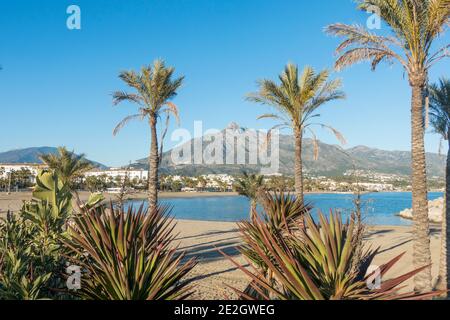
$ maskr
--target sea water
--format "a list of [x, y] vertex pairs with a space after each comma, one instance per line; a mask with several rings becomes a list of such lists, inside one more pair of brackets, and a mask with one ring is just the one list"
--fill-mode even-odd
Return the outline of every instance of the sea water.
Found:
[[[249, 219], [249, 202], [246, 198], [239, 196], [208, 196], [202, 197], [201, 195], [197, 197], [187, 198], [167, 198], [161, 199], [161, 203], [169, 205], [172, 209], [171, 213], [176, 219], [189, 220], [233, 222]], [[365, 224], [372, 225], [407, 226], [413, 222], [399, 217], [398, 213], [404, 210], [412, 207], [412, 193], [371, 193], [362, 195], [363, 216]], [[336, 210], [342, 213], [343, 217], [348, 217], [354, 208], [354, 195], [350, 194], [309, 194], [305, 195], [305, 201], [313, 207], [312, 215], [316, 217], [319, 211], [327, 214], [332, 210]], [[429, 193], [429, 199], [432, 200], [443, 197], [443, 193]], [[127, 205], [139, 206], [144, 202], [141, 200], [134, 200], [127, 203]]]

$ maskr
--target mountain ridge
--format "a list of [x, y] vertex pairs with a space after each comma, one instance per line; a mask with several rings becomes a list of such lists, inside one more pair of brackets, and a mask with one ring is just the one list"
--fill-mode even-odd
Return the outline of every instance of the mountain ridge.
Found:
[[[346, 171], [354, 169], [374, 172], [384, 174], [411, 175], [411, 153], [407, 151], [388, 151], [361, 145], [345, 149], [337, 144], [328, 144], [318, 141], [320, 151], [318, 160], [314, 160], [314, 144], [312, 139], [304, 139], [302, 152], [305, 172], [313, 175], [334, 176], [342, 176]], [[163, 153], [160, 172], [166, 174], [190, 175], [217, 174], [217, 173], [240, 174], [244, 169], [251, 172], [259, 172], [263, 166], [259, 164], [255, 165], [195, 165], [191, 164], [175, 165], [171, 158], [172, 149]], [[294, 161], [294, 138], [290, 135], [280, 135], [280, 168], [279, 173], [287, 175], [293, 175]], [[432, 153], [427, 153], [427, 168], [429, 177], [445, 177], [445, 157]], [[233, 123], [221, 132], [223, 133], [228, 129], [234, 130], [234, 134], [247, 134], [246, 129]], [[212, 142], [205, 142], [203, 137], [190, 140], [182, 145], [188, 148], [190, 143], [192, 151], [195, 140], [202, 139], [203, 150]], [[148, 169], [147, 158], [143, 158], [135, 162], [132, 166], [144, 169]], [[249, 150], [245, 145], [246, 159], [249, 159]], [[224, 139], [224, 151], [228, 147]]]
[[[319, 141], [319, 147], [320, 151], [318, 161], [314, 160], [313, 141], [305, 138], [303, 154], [305, 172], [312, 175], [335, 176], [342, 176], [345, 172], [354, 168], [361, 170], [370, 171], [385, 174], [410, 175], [411, 152], [407, 151], [388, 151], [376, 148], [372, 148], [362, 145], [345, 149], [341, 146], [336, 144], [327, 144]], [[191, 176], [207, 174], [241, 174], [243, 170], [254, 172], [260, 172], [262, 164], [252, 165], [194, 165], [190, 164], [184, 165], [175, 165], [171, 158], [172, 149], [163, 154], [160, 172], [164, 174], [173, 174]], [[56, 153], [58, 148], [44, 146], [12, 150], [0, 153], [0, 163], [40, 163], [39, 154]], [[279, 173], [287, 175], [293, 175], [294, 159], [294, 141], [291, 135], [280, 135], [280, 168]], [[428, 176], [445, 177], [445, 157], [432, 153], [426, 153]], [[148, 169], [146, 157], [135, 162], [132, 166], [139, 169]], [[88, 160], [103, 170], [108, 167], [96, 161]], [[233, 125], [239, 134], [246, 134], [245, 129]], [[208, 144], [201, 137], [204, 146]], [[249, 150], [245, 147], [247, 158]], [[192, 144], [194, 139], [186, 143]]]
[[[57, 154], [58, 152], [56, 147], [43, 146], [41, 147], [31, 147], [27, 148], [10, 150], [5, 152], [0, 152], [0, 165], [6, 163], [14, 164], [18, 163], [37, 164], [41, 164], [42, 162], [39, 157], [40, 155], [45, 154]], [[91, 163], [96, 166], [103, 169], [108, 168], [105, 165], [95, 161], [87, 159]]]

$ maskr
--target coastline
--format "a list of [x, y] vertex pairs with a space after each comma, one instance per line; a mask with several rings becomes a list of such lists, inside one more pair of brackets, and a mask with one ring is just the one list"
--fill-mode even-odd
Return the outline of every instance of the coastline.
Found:
[[[226, 258], [218, 250], [218, 248], [244, 266], [248, 264], [236, 248], [241, 244], [236, 222], [201, 221], [193, 220], [184, 220], [176, 219], [175, 233], [178, 234], [174, 244], [178, 246], [180, 250], [186, 251], [187, 257], [198, 257], [198, 263], [189, 277], [195, 279], [194, 293], [189, 299], [223, 300], [236, 298], [235, 294], [228, 286], [234, 287], [238, 289], [244, 289], [248, 283], [248, 278]], [[395, 276], [412, 270], [412, 242], [413, 228], [409, 226], [367, 226], [367, 235], [363, 238], [367, 246], [373, 248], [380, 248], [380, 253], [374, 261], [374, 265], [380, 265], [401, 254], [406, 254], [387, 276]], [[9, 195], [0, 193], [0, 216], [5, 215], [7, 208], [19, 210], [24, 200], [31, 200], [31, 193], [21, 193]], [[437, 276], [439, 265], [440, 243], [440, 227], [432, 224], [431, 229], [432, 272], [433, 278]], [[211, 193], [191, 194], [181, 193], [175, 194], [168, 193], [161, 194], [161, 198], [191, 198], [201, 196], [234, 196], [229, 193]], [[130, 195], [133, 197], [137, 196], [145, 200], [146, 193]], [[80, 193], [80, 199], [86, 199], [88, 192]], [[413, 284], [411, 280], [407, 285], [407, 289], [412, 289]], [[114, 199], [114, 195], [107, 195], [107, 200]]]
[[[15, 192], [8, 195], [6, 192], [0, 192], [0, 217], [5, 215], [7, 211], [17, 211], [21, 209], [24, 201], [30, 201], [32, 198], [32, 193], [29, 191], [25, 192]], [[159, 192], [159, 199], [186, 199], [203, 198], [226, 197], [237, 197], [240, 195], [235, 192]], [[134, 193], [127, 194], [125, 198], [127, 200], [147, 200], [147, 192], [132, 192]], [[350, 192], [329, 192], [305, 192], [306, 195], [351, 195], [354, 193]], [[117, 200], [117, 194], [103, 193], [106, 202], [115, 201]], [[91, 193], [87, 191], [80, 191], [78, 194], [81, 201], [86, 201]], [[388, 193], [402, 193], [399, 191], [393, 191]], [[363, 194], [372, 194], [375, 192], [364, 192]], [[428, 191], [432, 193], [436, 191]], [[401, 191], [403, 192], [409, 192], [407, 191]]]
[[[235, 267], [233, 263], [219, 253], [219, 249], [242, 265], [247, 265], [246, 261], [237, 249], [241, 242], [236, 223], [224, 222], [215, 222], [184, 220], [175, 220], [176, 224], [175, 232], [179, 234], [176, 241], [181, 250], [185, 250], [188, 257], [198, 257], [199, 262], [189, 277], [195, 279], [194, 293], [189, 299], [221, 300], [238, 298], [228, 286], [234, 287], [240, 290], [244, 289], [249, 282], [247, 277]], [[376, 248], [380, 247], [379, 255], [374, 260], [373, 265], [381, 265], [405, 252], [403, 257], [388, 274], [389, 278], [400, 275], [413, 270], [412, 261], [413, 257], [412, 238], [413, 228], [405, 226], [392, 227], [388, 226], [368, 227], [364, 240], [367, 247]], [[433, 277], [437, 277], [439, 266], [440, 242], [440, 228], [431, 227], [432, 271]], [[412, 290], [414, 281], [410, 280], [404, 290]]]

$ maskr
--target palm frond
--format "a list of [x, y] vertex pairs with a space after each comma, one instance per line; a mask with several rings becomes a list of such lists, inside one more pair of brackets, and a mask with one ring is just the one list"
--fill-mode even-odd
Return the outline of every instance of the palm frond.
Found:
[[143, 98], [136, 94], [127, 93], [123, 91], [117, 91], [113, 93], [113, 104], [116, 105], [120, 104], [122, 102], [127, 101], [132, 102], [138, 104], [142, 106], [142, 104]]
[[77, 155], [74, 151], [69, 151], [64, 147], [58, 147], [58, 154], [48, 154], [40, 155], [40, 160], [44, 163], [53, 171], [59, 176], [64, 183], [71, 185], [75, 180], [94, 167], [92, 163], [86, 160], [84, 154]]
[[167, 109], [175, 118], [178, 125], [180, 125], [180, 121], [179, 110], [177, 106], [173, 103], [171, 102], [167, 102]]
[[402, 65], [408, 74], [426, 72], [435, 63], [448, 56], [442, 49], [433, 55], [430, 51], [435, 40], [444, 30], [448, 26], [450, 14], [450, 0], [358, 0], [359, 9], [366, 11], [374, 7], [378, 9], [381, 17], [394, 33], [392, 37], [379, 36], [366, 30], [362, 26], [337, 23], [327, 27], [326, 32], [335, 36], [343, 37], [344, 41], [338, 46], [336, 51], [339, 56], [336, 65], [337, 69], [341, 69], [350, 65], [364, 61], [371, 61], [373, 70], [382, 62], [392, 63], [395, 59]]
[[338, 141], [343, 145], [346, 145], [347, 143], [347, 142], [343, 134], [336, 129], [328, 125], [321, 124], [322, 127], [327, 129], [331, 131], [335, 136]]
[[141, 119], [143, 118], [143, 114], [135, 114], [126, 117], [114, 128], [113, 133], [114, 136], [118, 134], [121, 129], [130, 122], [137, 119]]
[[444, 140], [449, 140], [450, 128], [450, 80], [445, 78], [441, 78], [439, 82], [430, 86], [430, 106], [429, 110], [430, 114], [430, 122], [435, 132], [441, 135]]
[[174, 78], [175, 69], [172, 67], [167, 67], [163, 60], [157, 60], [151, 65], [142, 67], [139, 73], [132, 71], [127, 71], [121, 72], [119, 76], [127, 85], [136, 91], [132, 93], [122, 91], [118, 91], [113, 94], [113, 103], [116, 105], [124, 101], [129, 101], [139, 105], [140, 115], [133, 115], [126, 118], [114, 129], [114, 136], [118, 133], [122, 127], [126, 125], [129, 121], [136, 119], [140, 116], [145, 117], [159, 117], [161, 113], [169, 109], [179, 122], [179, 115], [177, 107], [171, 101], [177, 94], [177, 92], [183, 83], [184, 77]]
[[313, 138], [313, 157], [315, 161], [317, 161], [319, 157], [319, 153], [320, 149], [319, 146], [319, 142], [316, 135], [314, 131], [308, 127], [307, 129], [311, 134]]
[[247, 96], [247, 100], [273, 107], [279, 113], [268, 113], [261, 116], [257, 119], [274, 119], [281, 122], [279, 127], [282, 128], [289, 126], [293, 129], [302, 130], [307, 127], [309, 120], [320, 115], [314, 113], [314, 111], [323, 105], [329, 102], [345, 98], [345, 94], [340, 90], [343, 82], [339, 79], [328, 81], [331, 73], [327, 70], [316, 73], [312, 67], [306, 66], [300, 76], [296, 65], [289, 63], [279, 77], [280, 83], [278, 84], [270, 80], [262, 80], [258, 82], [260, 90]]

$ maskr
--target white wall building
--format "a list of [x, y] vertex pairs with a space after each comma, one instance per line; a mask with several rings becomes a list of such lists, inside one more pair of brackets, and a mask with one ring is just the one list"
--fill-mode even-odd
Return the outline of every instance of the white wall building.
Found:
[[90, 171], [86, 173], [85, 172], [85, 177], [89, 177], [91, 176], [95, 177], [108, 176], [109, 178], [116, 179], [119, 177], [123, 179], [128, 176], [129, 179], [132, 180], [136, 179], [141, 180], [147, 180], [148, 178], [148, 171], [146, 170], [136, 170], [114, 169], [110, 169], [108, 170], [100, 170]]
[[235, 180], [232, 176], [225, 174], [210, 174], [208, 175], [204, 175], [203, 177], [207, 182], [206, 188], [217, 189], [221, 189], [221, 185], [217, 182], [219, 181], [227, 185], [227, 190], [232, 190], [233, 185], [235, 181]]
[[32, 182], [34, 182], [37, 175], [39, 171], [46, 168], [46, 166], [41, 164], [28, 164], [24, 163], [20, 164], [16, 164], [0, 163], [0, 177], [5, 178], [9, 177], [10, 173], [13, 172], [18, 172], [22, 170], [26, 170], [30, 171], [31, 175]]
[[[392, 184], [378, 183], [359, 183], [360, 188], [361, 187], [368, 191], [382, 192], [385, 191], [392, 191], [394, 190], [394, 186]], [[358, 184], [354, 183], [353, 185], [357, 188]]]

